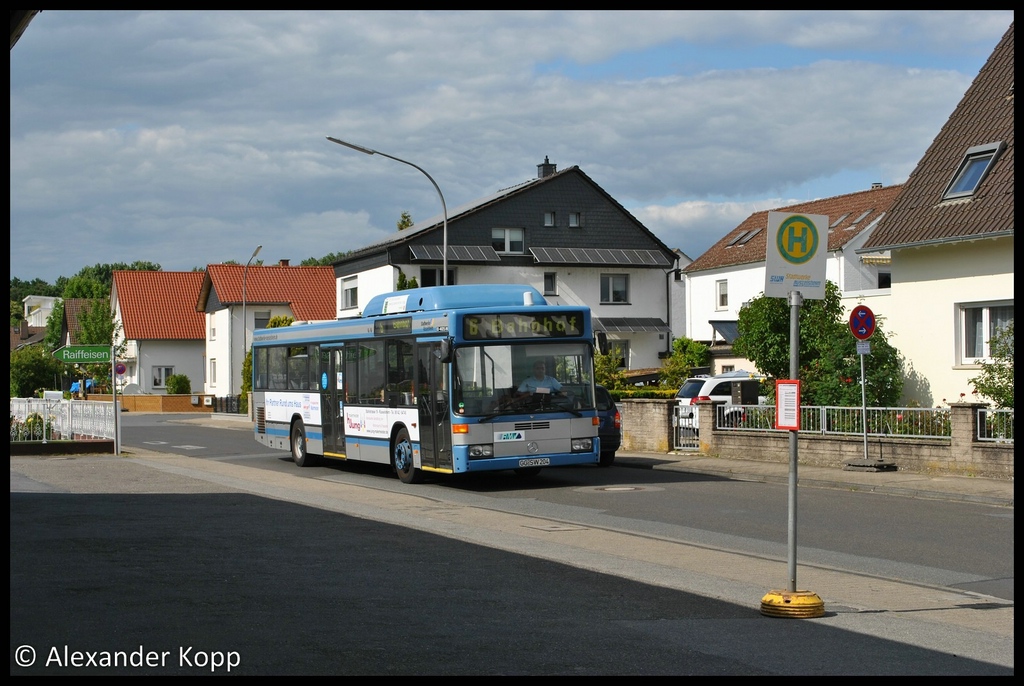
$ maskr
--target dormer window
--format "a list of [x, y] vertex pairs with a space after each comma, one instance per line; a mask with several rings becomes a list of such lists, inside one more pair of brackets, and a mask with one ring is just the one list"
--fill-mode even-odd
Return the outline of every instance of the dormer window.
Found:
[[968, 149], [952, 181], [942, 197], [943, 200], [965, 197], [973, 195], [991, 168], [992, 164], [1005, 146], [1001, 141], [972, 147]]

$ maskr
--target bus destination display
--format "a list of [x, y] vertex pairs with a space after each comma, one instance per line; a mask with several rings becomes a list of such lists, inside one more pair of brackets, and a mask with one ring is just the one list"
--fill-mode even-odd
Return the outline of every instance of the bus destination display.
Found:
[[584, 317], [581, 311], [571, 311], [562, 313], [496, 313], [465, 315], [463, 319], [463, 335], [466, 340], [489, 340], [500, 339], [576, 337], [583, 335]]

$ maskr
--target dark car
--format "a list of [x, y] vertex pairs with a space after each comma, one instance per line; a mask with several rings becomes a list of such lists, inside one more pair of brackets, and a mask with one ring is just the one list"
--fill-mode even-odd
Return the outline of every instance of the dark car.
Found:
[[596, 405], [600, 419], [599, 429], [600, 449], [600, 466], [609, 466], [614, 462], [615, 454], [621, 444], [621, 415], [609, 391], [603, 386], [595, 385]]

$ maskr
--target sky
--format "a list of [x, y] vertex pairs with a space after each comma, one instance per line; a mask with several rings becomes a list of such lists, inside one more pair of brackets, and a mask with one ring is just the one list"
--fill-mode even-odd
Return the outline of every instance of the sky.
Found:
[[[404, 210], [417, 224], [443, 214], [438, 188], [449, 211], [534, 177], [545, 157], [560, 170], [576, 165], [668, 246], [695, 259], [753, 212], [905, 181], [1013, 20], [1009, 11], [44, 11], [37, 15], [10, 53], [11, 279], [54, 281], [96, 264], [153, 262], [167, 271], [187, 271], [220, 262], [246, 263], [259, 244], [262, 264], [292, 263], [360, 248], [392, 235]], [[333, 144], [328, 136], [376, 150], [421, 168]]]

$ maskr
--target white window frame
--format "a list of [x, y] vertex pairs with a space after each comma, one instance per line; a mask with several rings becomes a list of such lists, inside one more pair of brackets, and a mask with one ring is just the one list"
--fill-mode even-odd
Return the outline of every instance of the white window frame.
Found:
[[557, 296], [558, 293], [557, 288], [557, 272], [544, 272], [544, 289], [543, 294]]
[[728, 280], [717, 280], [715, 283], [715, 310], [719, 311], [728, 310]]
[[986, 177], [1005, 145], [1003, 141], [970, 147], [966, 152], [957, 170], [942, 196], [943, 200], [967, 197], [973, 195]]
[[525, 230], [521, 228], [492, 228], [491, 233], [491, 239], [492, 247], [500, 254], [524, 254], [525, 250]]
[[[982, 363], [989, 363], [993, 361], [990, 348], [990, 339], [995, 330], [996, 323], [992, 319], [993, 310], [1001, 308], [1013, 308], [1014, 300], [967, 303], [958, 303], [956, 312], [957, 320], [956, 326], [957, 338], [957, 366], [979, 368]], [[982, 355], [977, 355], [977, 347], [980, 343]], [[978, 341], [979, 335], [983, 340]]]
[[582, 225], [582, 214], [579, 212], [570, 212], [568, 215], [568, 224], [569, 228], [580, 228]]
[[557, 217], [555, 211], [549, 211], [543, 213], [543, 227], [553, 227], [557, 226]]
[[353, 309], [358, 308], [358, 277], [350, 277], [342, 279], [342, 291], [343, 305], [342, 309]]
[[211, 388], [216, 387], [217, 381], [217, 362], [216, 358], [210, 358], [210, 384]]
[[151, 368], [151, 372], [153, 379], [153, 388], [166, 388], [166, 381], [168, 377], [174, 374], [174, 366], [154, 366]]
[[[600, 274], [600, 303], [606, 305], [626, 305], [631, 304], [629, 274], [619, 273]], [[622, 290], [625, 294], [624, 299], [616, 299], [616, 290]], [[617, 289], [617, 284], [622, 285]]]
[[[419, 287], [430, 286], [440, 286], [441, 282], [442, 268], [434, 268], [420, 267]], [[457, 272], [455, 268], [449, 268], [445, 285], [453, 285], [457, 284], [456, 276]]]

